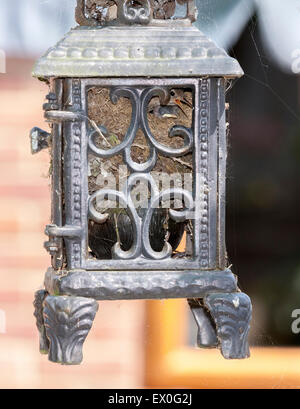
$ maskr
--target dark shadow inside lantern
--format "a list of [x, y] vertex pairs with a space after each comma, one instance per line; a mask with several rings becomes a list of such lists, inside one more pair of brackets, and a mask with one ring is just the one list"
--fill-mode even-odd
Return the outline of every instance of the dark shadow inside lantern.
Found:
[[[91, 256], [100, 259], [113, 259], [113, 247], [118, 242], [123, 251], [129, 251], [133, 245], [134, 239], [134, 232], [132, 223], [126, 209], [119, 208], [117, 203], [115, 208], [110, 207], [106, 209], [103, 205], [97, 209], [100, 213], [108, 216], [104, 223], [99, 223], [89, 219], [89, 247], [91, 251]], [[149, 228], [149, 237], [151, 248], [156, 252], [162, 252], [166, 241], [172, 246], [172, 257], [183, 257], [188, 258], [192, 257], [192, 250], [190, 246], [182, 251], [176, 251], [179, 245], [185, 232], [192, 237], [192, 231], [193, 227], [192, 223], [186, 222], [177, 222], [171, 219], [168, 209], [161, 206], [154, 209]], [[136, 208], [139, 217], [143, 220], [146, 216], [147, 208], [141, 207]], [[174, 201], [172, 201], [171, 207], [174, 207]]]

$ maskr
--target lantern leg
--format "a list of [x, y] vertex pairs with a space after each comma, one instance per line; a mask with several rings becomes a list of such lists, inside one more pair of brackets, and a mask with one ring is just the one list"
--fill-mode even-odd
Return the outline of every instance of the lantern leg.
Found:
[[49, 353], [48, 357], [50, 361], [64, 364], [73, 365], [80, 364], [82, 360], [82, 346], [90, 330], [98, 308], [98, 304], [95, 300], [81, 297], [59, 296], [52, 296], [48, 295], [45, 299], [43, 312], [46, 335], [50, 342]]
[[39, 331], [39, 336], [40, 338], [39, 343], [40, 353], [45, 354], [47, 354], [49, 350], [49, 341], [46, 335], [45, 327], [44, 324], [43, 309], [43, 305], [44, 301], [48, 294], [46, 290], [40, 290], [35, 293], [34, 304], [35, 309], [34, 311], [34, 315], [36, 318], [36, 325]]
[[198, 328], [197, 339], [197, 346], [200, 348], [212, 348], [218, 346], [218, 342], [215, 325], [210, 315], [209, 311], [205, 307], [202, 300], [193, 298], [195, 299], [188, 299], [188, 303], [192, 312]]
[[248, 340], [248, 336], [252, 312], [252, 307], [250, 299], [246, 294], [239, 292], [235, 293], [214, 293], [207, 295], [204, 299], [204, 305], [208, 308], [216, 326], [217, 336], [219, 341], [222, 354], [226, 359], [242, 359], [250, 356]]

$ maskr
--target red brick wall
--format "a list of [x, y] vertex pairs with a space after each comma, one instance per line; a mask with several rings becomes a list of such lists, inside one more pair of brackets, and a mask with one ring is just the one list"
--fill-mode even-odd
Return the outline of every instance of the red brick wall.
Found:
[[43, 118], [42, 106], [47, 90], [46, 85], [30, 77], [33, 61], [11, 60], [7, 62], [7, 74], [0, 74], [0, 261], [0, 309], [6, 313], [6, 333], [0, 335], [0, 388], [131, 388], [143, 386], [144, 320], [144, 301], [112, 302], [101, 302], [94, 324], [84, 346], [84, 361], [81, 366], [67, 367], [48, 362], [47, 357], [39, 354], [38, 347], [38, 336], [33, 315], [32, 301], [35, 290], [42, 288], [44, 273], [49, 265], [49, 257], [43, 247], [45, 225], [49, 223], [50, 207], [50, 197], [49, 180], [47, 176], [49, 164], [48, 152], [44, 151], [34, 156], [30, 152], [29, 130], [35, 125], [47, 130], [48, 127]]

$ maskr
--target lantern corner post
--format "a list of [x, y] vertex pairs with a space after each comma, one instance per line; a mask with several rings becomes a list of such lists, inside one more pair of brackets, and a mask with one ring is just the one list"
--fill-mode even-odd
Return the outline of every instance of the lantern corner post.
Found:
[[[49, 238], [45, 245], [46, 250], [50, 253], [52, 266], [50, 270], [59, 275], [65, 265], [68, 272], [80, 266], [84, 244], [85, 227], [82, 216], [82, 182], [81, 155], [85, 155], [82, 131], [84, 127], [81, 113], [80, 80], [52, 78], [50, 82], [50, 92], [47, 96], [48, 102], [44, 104], [45, 118], [50, 123], [51, 133], [47, 134], [47, 144], [43, 143], [45, 132], [31, 131], [31, 142], [32, 148], [36, 142], [40, 148], [33, 153], [45, 148], [50, 148], [52, 161], [51, 172], [52, 199], [51, 224], [46, 226], [45, 233]], [[36, 322], [40, 337], [40, 352], [47, 355], [50, 361], [66, 365], [76, 365], [82, 362], [82, 346], [92, 326], [99, 304], [93, 299], [77, 296], [71, 296], [47, 285], [47, 271], [45, 279], [45, 290], [36, 291], [34, 303]]]
[[[226, 116], [226, 78], [200, 78], [199, 85], [199, 102], [196, 108], [196, 122], [200, 125], [196, 128], [195, 149], [196, 169], [207, 191], [206, 204], [210, 216], [207, 220], [205, 231], [203, 225], [203, 211], [199, 210], [194, 222], [195, 226], [200, 225], [200, 233], [195, 241], [195, 252], [199, 254], [201, 265], [205, 262], [206, 274], [209, 275], [213, 272], [208, 269], [215, 268], [221, 278], [225, 270], [229, 276], [233, 276], [228, 264], [225, 238], [226, 174], [227, 152], [227, 132], [228, 126]], [[210, 289], [204, 297], [186, 299], [195, 320], [198, 329], [197, 338], [197, 346], [201, 348], [220, 348], [224, 359], [241, 359], [250, 357], [248, 340], [252, 311], [251, 299], [239, 290], [236, 277], [234, 275], [235, 285], [224, 287], [224, 276], [220, 281], [218, 289]], [[207, 150], [203, 157], [203, 146]], [[207, 245], [202, 250], [203, 243]], [[211, 207], [217, 211], [210, 211]], [[203, 240], [208, 237], [207, 243]]]

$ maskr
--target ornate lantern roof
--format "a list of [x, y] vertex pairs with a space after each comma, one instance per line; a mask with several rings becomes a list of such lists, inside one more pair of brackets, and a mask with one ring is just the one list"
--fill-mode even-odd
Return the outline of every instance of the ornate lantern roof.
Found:
[[[165, 19], [153, 18], [160, 15], [150, 5], [149, 1], [139, 2], [143, 3], [143, 7], [135, 8], [127, 4], [132, 2], [118, 1], [118, 13], [115, 19], [106, 21], [103, 16], [104, 11], [92, 14], [88, 14], [86, 10], [87, 4], [79, 0], [76, 15], [79, 26], [73, 29], [60, 41], [38, 60], [33, 71], [33, 75], [40, 78], [55, 77], [108, 77], [149, 76], [153, 77], [166, 76], [194, 77], [207, 75], [211, 76], [236, 77], [242, 76], [243, 72], [238, 62], [192, 25], [192, 21], [196, 19], [196, 13], [192, 7], [192, 1], [181, 2], [187, 4], [187, 18], [181, 19]], [[103, 2], [107, 4], [107, 11], [111, 2]], [[89, 4], [98, 3], [90, 0]], [[173, 3], [160, 1], [156, 3]], [[164, 10], [162, 4], [160, 10]]]

